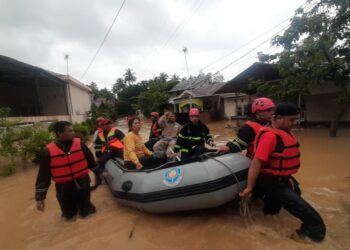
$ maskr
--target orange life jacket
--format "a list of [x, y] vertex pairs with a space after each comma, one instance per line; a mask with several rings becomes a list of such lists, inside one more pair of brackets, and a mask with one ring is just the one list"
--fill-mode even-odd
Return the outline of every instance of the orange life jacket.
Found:
[[112, 128], [111, 128], [107, 135], [107, 142], [103, 132], [104, 131], [99, 132], [98, 135], [98, 136], [100, 140], [104, 145], [101, 150], [101, 153], [103, 153], [106, 151], [110, 151], [110, 148], [119, 149], [123, 149], [124, 147], [123, 143], [118, 139], [113, 136], [115, 136], [115, 132], [117, 129], [118, 128], [114, 127]]
[[276, 147], [272, 154], [269, 156], [268, 161], [263, 163], [261, 167], [261, 173], [277, 176], [289, 176], [296, 173], [300, 167], [300, 157], [299, 144], [295, 136], [291, 132], [289, 133], [283, 130], [271, 128], [272, 127], [263, 127], [259, 132], [255, 140], [255, 150], [257, 149], [260, 139], [263, 134], [267, 132], [271, 132], [276, 135], [277, 142]]
[[[264, 126], [259, 123], [254, 121], [247, 121], [245, 124], [249, 126], [253, 129], [255, 133], [255, 138], [261, 128]], [[248, 144], [246, 156], [251, 159], [253, 159], [254, 155], [254, 140]]]
[[65, 152], [54, 143], [50, 143], [46, 146], [49, 152], [50, 156], [50, 168], [52, 179], [57, 183], [65, 183], [84, 176], [88, 174], [89, 170], [88, 169], [88, 164], [85, 157], [81, 147], [81, 143], [79, 138], [74, 138], [71, 147], [67, 153]]

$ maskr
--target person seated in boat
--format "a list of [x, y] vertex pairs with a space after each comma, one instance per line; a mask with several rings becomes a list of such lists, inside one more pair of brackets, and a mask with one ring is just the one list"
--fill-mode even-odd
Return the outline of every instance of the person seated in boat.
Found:
[[164, 152], [167, 156], [169, 159], [174, 153], [174, 149], [176, 142], [177, 136], [181, 129], [181, 125], [180, 124], [176, 122], [176, 117], [174, 113], [170, 112], [167, 112], [159, 119], [158, 124], [162, 131], [162, 134], [159, 141], [154, 145], [153, 150], [156, 151], [160, 151]]
[[160, 127], [158, 123], [159, 117], [159, 113], [157, 112], [151, 112], [151, 122], [152, 122], [150, 131], [149, 140], [145, 143], [146, 147], [150, 150], [152, 150], [156, 142], [158, 142], [162, 133], [162, 129]]
[[104, 121], [107, 118], [102, 117], [98, 117], [96, 120], [96, 126], [95, 124], [96, 129], [93, 135], [93, 137], [92, 142], [95, 143], [99, 133], [104, 131], [102, 130], [101, 125], [100, 123]]
[[124, 133], [118, 129], [114, 126], [112, 126], [112, 121], [106, 118], [99, 123], [101, 129], [95, 141], [95, 155], [97, 159], [98, 165], [96, 170], [93, 170], [101, 174], [105, 167], [106, 162], [110, 159], [115, 157], [122, 158], [123, 156], [123, 150], [124, 146], [123, 143]]
[[205, 144], [206, 143], [214, 147], [214, 142], [207, 126], [203, 123], [201, 121], [199, 117], [201, 112], [196, 108], [192, 108], [189, 113], [189, 117], [190, 121], [184, 125], [180, 131], [176, 142], [175, 149], [175, 153], [181, 152], [181, 160], [185, 160], [198, 157], [206, 151]]
[[129, 133], [125, 136], [124, 141], [124, 166], [128, 169], [134, 169], [139, 170], [148, 168], [152, 168], [158, 165], [165, 163], [166, 159], [165, 155], [160, 152], [153, 152], [148, 149], [143, 142], [143, 140], [140, 134], [141, 125], [140, 118], [135, 117], [128, 120]]
[[228, 152], [235, 153], [240, 152], [247, 149], [246, 156], [251, 159], [253, 159], [254, 152], [254, 141], [257, 134], [260, 129], [266, 126], [270, 125], [272, 116], [275, 109], [275, 103], [270, 99], [265, 97], [261, 97], [254, 100], [252, 104], [251, 108], [254, 118], [248, 121], [238, 130], [237, 137], [235, 138], [224, 146], [220, 147], [218, 151], [226, 153]]

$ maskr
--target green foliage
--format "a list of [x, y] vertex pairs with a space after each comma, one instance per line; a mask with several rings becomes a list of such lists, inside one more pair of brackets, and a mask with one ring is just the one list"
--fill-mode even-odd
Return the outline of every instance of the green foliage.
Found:
[[1, 107], [0, 110], [0, 130], [2, 129], [6, 129], [6, 127], [8, 127], [12, 125], [13, 124], [5, 119], [10, 115], [11, 111], [12, 110], [8, 107]]
[[154, 80], [151, 80], [144, 84], [147, 86], [147, 90], [138, 96], [138, 106], [145, 115], [149, 115], [153, 111], [163, 112], [165, 105], [167, 105], [170, 96], [168, 91], [179, 82], [176, 80], [171, 80], [167, 82], [163, 74], [163, 77], [161, 73], [160, 77], [155, 77]]
[[124, 75], [124, 79], [125, 83], [128, 83], [128, 87], [129, 86], [136, 81], [135, 71], [134, 73], [129, 67], [126, 71], [126, 73]]
[[48, 127], [48, 131], [54, 134], [54, 126], [57, 121], [53, 121], [55, 122], [51, 122]]
[[47, 144], [54, 139], [53, 134], [49, 132], [42, 128], [42, 126], [36, 124], [32, 126], [22, 127], [11, 127], [1, 133], [0, 151], [0, 155], [9, 158], [13, 164], [19, 159], [22, 161], [23, 166], [26, 166], [31, 159], [44, 148], [46, 144]]
[[306, 98], [308, 94], [308, 90], [310, 86], [327, 82], [331, 82], [338, 86], [341, 90], [338, 97], [339, 108], [336, 112], [333, 122], [336, 125], [350, 102], [350, 69], [349, 65], [350, 57], [350, 5], [348, 0], [309, 0], [309, 5], [305, 9], [301, 8], [297, 10], [289, 28], [280, 36], [276, 36], [273, 41], [273, 45], [282, 47], [283, 51], [274, 55], [268, 55], [260, 54], [259, 59], [263, 62], [273, 63], [276, 64], [283, 79], [280, 90], [268, 83], [253, 83], [252, 87], [257, 89], [258, 93], [266, 93], [271, 96], [276, 95], [280, 98], [287, 99], [301, 95], [301, 97]]
[[90, 130], [88, 125], [86, 124], [88, 123], [77, 123], [73, 124], [73, 129], [76, 134], [83, 137], [84, 138], [85, 138], [90, 134]]

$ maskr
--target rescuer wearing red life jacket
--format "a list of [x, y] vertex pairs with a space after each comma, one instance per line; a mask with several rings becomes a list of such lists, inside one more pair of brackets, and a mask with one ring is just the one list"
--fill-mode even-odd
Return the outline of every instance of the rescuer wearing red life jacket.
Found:
[[92, 142], [95, 143], [97, 137], [100, 132], [103, 132], [102, 128], [99, 126], [101, 126], [101, 122], [102, 122], [106, 119], [103, 117], [98, 117], [96, 120], [96, 129], [93, 136]]
[[304, 240], [308, 238], [316, 242], [320, 242], [324, 239], [326, 232], [325, 225], [321, 217], [316, 210], [301, 197], [299, 192], [294, 191], [294, 181], [291, 180], [291, 176], [299, 171], [300, 163], [299, 143], [291, 131], [299, 116], [299, 110], [294, 104], [286, 103], [280, 103], [277, 107], [273, 116], [271, 126], [260, 129], [255, 140], [255, 153], [249, 170], [247, 186], [240, 194], [241, 197], [247, 197], [252, 191], [255, 185], [265, 193], [264, 202], [264, 214], [277, 214], [282, 207], [298, 219], [302, 221], [301, 227], [291, 236], [297, 240]]
[[76, 138], [71, 123], [65, 121], [61, 121], [54, 124], [54, 129], [57, 139], [56, 141], [48, 144], [41, 154], [39, 164], [40, 166], [36, 181], [35, 198], [37, 202], [37, 210], [44, 211], [46, 195], [52, 179], [55, 183], [56, 189], [56, 196], [61, 208], [62, 216], [67, 220], [71, 219], [79, 213], [81, 217], [85, 217], [97, 211], [90, 200], [90, 178], [88, 174], [89, 170], [95, 168], [95, 161], [93, 155], [86, 145], [82, 143], [79, 138]]
[[162, 133], [162, 129], [161, 129], [159, 124], [158, 123], [159, 117], [159, 113], [157, 112], [151, 112], [151, 123], [152, 121], [150, 132], [149, 139], [145, 144], [145, 145], [148, 149], [152, 151], [154, 146], [156, 142], [158, 142]]
[[105, 167], [105, 163], [110, 159], [116, 157], [123, 159], [123, 150], [124, 146], [122, 141], [124, 137], [124, 133], [115, 127], [112, 126], [112, 121], [106, 118], [100, 122], [100, 126], [102, 130], [99, 132], [97, 137], [95, 141], [95, 155], [97, 159], [98, 163], [98, 167], [94, 171], [99, 175], [102, 173]]
[[228, 142], [226, 145], [219, 148], [219, 151], [224, 152], [229, 152], [233, 153], [240, 152], [247, 149], [246, 156], [252, 159], [254, 151], [254, 139], [260, 128], [269, 125], [275, 106], [274, 102], [270, 99], [265, 97], [261, 97], [254, 100], [251, 107], [252, 113], [255, 115], [254, 119], [247, 121], [238, 131], [237, 136], [232, 142]]

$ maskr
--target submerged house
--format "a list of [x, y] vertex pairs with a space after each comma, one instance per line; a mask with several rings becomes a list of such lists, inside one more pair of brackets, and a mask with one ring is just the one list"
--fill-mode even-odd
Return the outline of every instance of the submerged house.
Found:
[[27, 64], [5, 56], [0, 55], [0, 107], [8, 107], [12, 110], [9, 119], [21, 123], [47, 122], [61, 120], [65, 120], [73, 122], [82, 122], [87, 118], [86, 113], [90, 110], [91, 102], [91, 89], [72, 77], [48, 71], [38, 67]]

